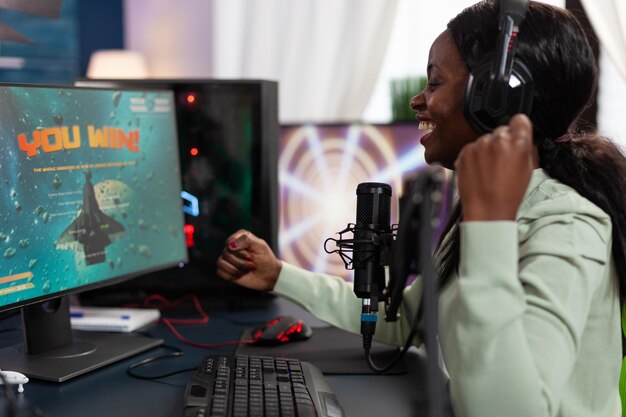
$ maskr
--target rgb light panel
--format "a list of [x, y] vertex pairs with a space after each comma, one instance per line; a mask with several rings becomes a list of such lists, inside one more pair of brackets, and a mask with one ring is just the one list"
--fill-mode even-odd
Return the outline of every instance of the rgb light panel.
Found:
[[356, 186], [362, 182], [382, 182], [390, 184], [392, 189], [391, 223], [398, 223], [398, 197], [402, 195], [403, 181], [424, 166], [423, 148], [419, 143], [422, 132], [418, 130], [416, 123], [382, 125], [360, 124], [283, 126], [281, 130], [281, 150], [279, 166], [280, 201], [279, 247], [280, 257], [288, 262], [310, 270], [339, 276], [351, 281], [354, 273], [347, 271], [338, 254], [327, 254], [324, 249], [324, 241], [330, 237], [339, 238], [338, 232], [356, 220]]

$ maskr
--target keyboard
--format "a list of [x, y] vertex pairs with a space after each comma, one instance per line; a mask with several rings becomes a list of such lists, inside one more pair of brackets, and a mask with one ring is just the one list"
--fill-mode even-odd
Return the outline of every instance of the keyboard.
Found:
[[208, 355], [202, 361], [194, 375], [188, 380], [185, 392], [185, 417], [344, 417], [344, 412], [338, 400], [326, 382], [320, 370], [310, 363], [294, 359], [276, 358], [264, 356], [232, 355]]

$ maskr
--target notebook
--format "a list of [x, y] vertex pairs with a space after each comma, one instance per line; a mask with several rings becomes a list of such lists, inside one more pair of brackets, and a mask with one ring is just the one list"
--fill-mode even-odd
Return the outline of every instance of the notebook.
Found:
[[160, 312], [156, 309], [117, 308], [103, 307], [94, 307], [70, 306], [70, 313], [72, 328], [76, 330], [91, 331], [120, 332], [127, 333], [132, 332], [149, 324], [158, 321], [160, 317]]

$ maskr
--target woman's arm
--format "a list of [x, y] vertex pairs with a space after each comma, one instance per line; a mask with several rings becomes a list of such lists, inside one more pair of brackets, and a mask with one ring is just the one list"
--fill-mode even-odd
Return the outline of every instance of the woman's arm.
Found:
[[[610, 226], [592, 217], [569, 213], [542, 216], [517, 225], [513, 222], [470, 222], [461, 224], [461, 259], [458, 282], [442, 295], [442, 322], [444, 326], [440, 335], [445, 361], [451, 380], [451, 395], [457, 416], [534, 416], [555, 416], [561, 405], [561, 399], [579, 352], [582, 334], [588, 319], [592, 299], [597, 288], [609, 280]], [[525, 232], [518, 237], [518, 227]]]

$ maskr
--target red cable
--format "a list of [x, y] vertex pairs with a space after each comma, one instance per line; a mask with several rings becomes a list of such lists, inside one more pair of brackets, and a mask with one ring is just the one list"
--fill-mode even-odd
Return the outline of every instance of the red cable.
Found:
[[247, 340], [227, 341], [225, 342], [211, 343], [206, 343], [196, 342], [188, 339], [181, 335], [168, 318], [162, 318], [161, 320], [172, 332], [179, 340], [183, 342], [192, 346], [206, 348], [212, 348], [226, 346], [231, 345], [246, 344], [250, 344], [256, 342], [253, 339]]
[[165, 324], [176, 337], [181, 341], [192, 346], [206, 348], [212, 348], [231, 345], [246, 344], [250, 344], [256, 342], [253, 339], [221, 342], [215, 343], [205, 343], [192, 341], [181, 335], [179, 331], [175, 328], [174, 324], [189, 325], [198, 325], [208, 323], [209, 317], [202, 307], [198, 297], [192, 294], [185, 295], [173, 301], [159, 294], [153, 294], [146, 297], [143, 301], [143, 307], [148, 308], [156, 308], [160, 311], [166, 310], [170, 310], [175, 308], [185, 301], [190, 300], [193, 304], [200, 318], [192, 319], [178, 319], [161, 317], [160, 321]]

